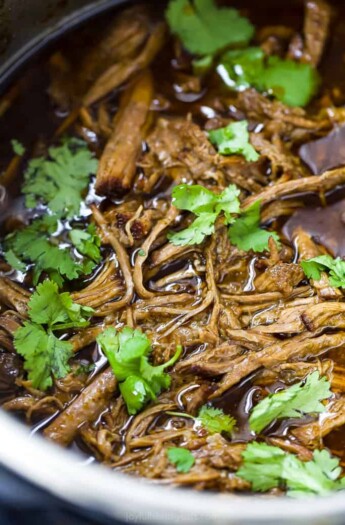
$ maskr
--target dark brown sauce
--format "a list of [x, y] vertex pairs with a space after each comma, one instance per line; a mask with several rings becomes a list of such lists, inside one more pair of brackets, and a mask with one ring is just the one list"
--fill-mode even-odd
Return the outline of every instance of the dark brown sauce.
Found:
[[[6, 112], [6, 125], [0, 128], [0, 168], [4, 170], [12, 155], [10, 140], [16, 138], [26, 146], [29, 158], [42, 142], [46, 145], [52, 142], [54, 133], [65, 115], [57, 113], [51, 105], [47, 94], [48, 76], [45, 62], [40, 61], [29, 69], [24, 78], [25, 86], [14, 105]], [[158, 95], [156, 104], [162, 115], [184, 115], [189, 111], [197, 122], [203, 122], [215, 112], [207, 105], [211, 99], [226, 91], [216, 74], [207, 78], [207, 85], [202, 85], [198, 93], [181, 93], [179, 82], [183, 83], [183, 75], [191, 72], [176, 64], [171, 67], [172, 54], [167, 61], [166, 49], [155, 62], [153, 70], [156, 79]], [[323, 208], [318, 206], [319, 198], [315, 196], [310, 198], [305, 209], [298, 210], [286, 223], [282, 231], [288, 239], [292, 240], [295, 227], [301, 226], [336, 256], [345, 256], [345, 199]], [[239, 442], [251, 440], [253, 436], [249, 429], [248, 420], [250, 410], [264, 393], [273, 392], [285, 385], [272, 385], [264, 392], [262, 388], [253, 384], [253, 377], [248, 377], [212, 403], [237, 419], [238, 425], [232, 440]], [[302, 146], [300, 150], [300, 156], [314, 174], [345, 164], [345, 128], [340, 128], [326, 137]], [[342, 7], [330, 39], [326, 57], [321, 67], [321, 73], [324, 79], [324, 90], [338, 88], [341, 93], [345, 93], [345, 77], [339, 63], [344, 65], [345, 47], [345, 7]], [[278, 2], [269, 1], [265, 9], [249, 9], [249, 14], [256, 25], [282, 24], [300, 28], [301, 6], [300, 2], [291, 2], [291, 6], [282, 9]], [[0, 211], [1, 235], [7, 233], [8, 228], [7, 221], [15, 216], [25, 223], [33, 216], [24, 206], [22, 197], [18, 197], [21, 180], [17, 179], [9, 188], [8, 196]], [[94, 344], [84, 350], [77, 356], [82, 361], [95, 363], [96, 367], [103, 366], [105, 359]], [[149, 283], [149, 287], [154, 290], [156, 281], [175, 270], [186, 269], [190, 261], [179, 261], [162, 268]], [[325, 442], [333, 450], [343, 449], [345, 445], [345, 428], [330, 433]], [[169, 180], [158, 182], [151, 197], [163, 197], [170, 194]], [[289, 420], [283, 424], [273, 424], [266, 432], [271, 435], [284, 435], [288, 427], [296, 422]], [[36, 431], [40, 431], [53, 416], [37, 422]], [[83, 32], [83, 39], [88, 40], [88, 33], [94, 34], [95, 28]], [[68, 38], [68, 42], [78, 42], [78, 34]], [[246, 9], [252, 2], [236, 2]], [[74, 445], [85, 451], [85, 445], [79, 441]], [[169, 99], [171, 103], [164, 107], [164, 99]], [[344, 103], [343, 98], [339, 94], [338, 103]], [[115, 112], [117, 100], [116, 94], [113, 103]], [[62, 41], [59, 45], [67, 47]], [[230, 106], [228, 114], [232, 111]]]
[[342, 467], [345, 465], [345, 431], [344, 426], [338, 429], [334, 430], [323, 439], [324, 443], [327, 448], [331, 449], [333, 454], [340, 458]]

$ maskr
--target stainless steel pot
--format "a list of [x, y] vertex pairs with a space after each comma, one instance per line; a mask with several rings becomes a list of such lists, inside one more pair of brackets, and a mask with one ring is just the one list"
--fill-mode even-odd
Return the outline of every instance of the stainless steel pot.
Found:
[[[5, 413], [0, 412], [0, 463], [37, 485], [67, 501], [87, 510], [99, 511], [113, 519], [120, 518], [129, 523], [171, 524], [175, 525], [183, 523], [203, 525], [239, 524], [246, 525], [260, 524], [265, 525], [287, 524], [302, 525], [333, 525], [345, 523], [345, 498], [342, 492], [328, 497], [302, 500], [248, 496], [223, 495], [197, 492], [185, 489], [174, 489], [118, 473], [96, 464], [82, 464], [79, 457], [44, 440], [38, 436], [30, 437], [29, 430]], [[64, 32], [112, 6], [128, 3], [128, 0], [56, 0], [44, 2], [40, 0], [0, 0], [0, 44], [1, 48], [0, 89], [4, 87], [26, 60]]]

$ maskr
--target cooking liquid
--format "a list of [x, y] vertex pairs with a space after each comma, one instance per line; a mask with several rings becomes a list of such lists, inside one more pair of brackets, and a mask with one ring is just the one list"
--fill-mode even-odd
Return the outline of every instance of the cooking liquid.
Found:
[[[39, 151], [42, 143], [49, 144], [54, 142], [54, 134], [67, 115], [53, 107], [48, 95], [49, 79], [46, 56], [31, 64], [22, 74], [20, 80], [21, 87], [18, 97], [2, 118], [6, 125], [0, 126], [0, 172], [5, 170], [13, 155], [9, 141], [15, 138], [24, 144], [30, 156]], [[209, 102], [224, 94], [230, 96], [216, 74], [210, 77], [208, 85], [199, 92], [189, 96], [182, 93], [179, 87], [183, 78], [180, 64], [173, 59], [171, 46], [167, 44], [166, 48], [159, 54], [153, 66], [157, 95], [154, 106], [161, 116], [171, 116], [191, 114], [196, 122], [202, 125], [215, 113]], [[287, 240], [292, 240], [293, 230], [300, 225], [334, 255], [345, 256], [345, 200], [338, 200], [328, 206], [318, 206], [318, 197], [304, 195], [305, 207], [294, 214], [282, 227], [282, 232]], [[253, 436], [249, 429], [248, 420], [250, 409], [262, 396], [263, 388], [255, 384], [256, 373], [233, 387], [220, 398], [213, 401], [213, 405], [236, 418], [238, 425], [232, 440], [239, 442], [252, 440]], [[338, 89], [339, 94], [339, 105], [345, 103], [345, 78], [343, 71], [345, 52], [345, 7], [338, 7], [338, 12], [320, 70], [323, 80], [323, 91]], [[244, 13], [250, 17], [257, 27], [265, 25], [288, 25], [300, 30], [302, 12], [298, 3], [291, 2], [291, 6], [282, 8], [275, 2], [270, 1], [253, 8], [251, 2], [231, 2], [231, 4], [240, 6]], [[7, 186], [5, 196], [1, 201], [0, 214], [1, 236], [5, 235], [20, 223], [26, 224], [33, 216], [33, 211], [26, 209], [20, 191], [22, 179], [20, 175]], [[314, 174], [327, 165], [327, 159], [334, 157], [335, 146], [332, 140], [325, 141], [301, 148], [301, 157]], [[80, 43], [97, 37], [97, 32], [101, 32], [110, 15], [106, 14], [103, 18], [63, 39], [52, 52], [58, 49], [80, 51]], [[329, 434], [324, 443], [344, 459], [345, 449], [345, 428], [341, 428]], [[94, 343], [79, 353], [80, 362], [93, 363], [97, 369], [104, 366], [105, 358]], [[194, 264], [189, 259], [172, 268], [175, 263], [170, 264], [148, 283], [148, 287], [155, 291], [157, 280], [172, 271], [185, 270]], [[169, 199], [171, 190], [170, 181], [160, 181], [153, 190], [153, 194], [144, 198], [148, 201], [157, 197]], [[284, 435], [289, 426], [302, 423], [295, 420], [288, 420], [281, 424], [274, 424], [265, 432], [269, 435]], [[38, 418], [34, 422], [34, 431], [41, 431], [51, 418]], [[28, 288], [33, 289], [30, 274], [21, 279], [17, 276], [10, 276], [23, 282]], [[270, 392], [275, 392], [285, 386], [280, 383], [264, 387]], [[118, 92], [111, 96], [114, 113], [117, 107]], [[91, 184], [88, 202], [101, 200], [94, 195]], [[331, 356], [338, 365], [341, 360], [339, 352], [332, 352]], [[73, 283], [73, 289], [83, 287], [88, 279]], [[335, 165], [345, 164], [345, 157], [341, 154]], [[343, 129], [334, 134], [337, 140], [345, 135]], [[98, 154], [103, 145], [94, 142], [94, 149]], [[191, 278], [191, 285], [198, 286], [197, 276]], [[25, 156], [19, 173], [23, 173], [27, 160]], [[131, 195], [119, 196], [118, 202], [129, 199]], [[85, 452], [85, 447], [78, 439], [73, 447], [80, 446]], [[7, 400], [9, 396], [4, 394], [2, 400]], [[169, 104], [165, 106], [163, 100], [168, 100]], [[322, 159], [316, 167], [317, 158]], [[229, 113], [235, 112], [230, 106]]]

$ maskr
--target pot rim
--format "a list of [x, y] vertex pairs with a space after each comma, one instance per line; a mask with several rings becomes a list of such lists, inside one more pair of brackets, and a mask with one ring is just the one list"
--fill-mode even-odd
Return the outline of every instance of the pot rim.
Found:
[[186, 488], [175, 489], [117, 472], [95, 463], [81, 462], [77, 454], [61, 448], [38, 435], [30, 435], [29, 429], [4, 412], [0, 410], [0, 462], [11, 470], [40, 487], [68, 502], [128, 522], [159, 524], [163, 522], [167, 524], [188, 523], [208, 524], [215, 523], [278, 523], [290, 523], [294, 520], [308, 520], [339, 517], [345, 513], [345, 499], [341, 492], [328, 496], [299, 500], [286, 497], [247, 496], [219, 494], [193, 491]]
[[128, 5], [137, 0], [95, 0], [61, 17], [58, 21], [42, 30], [40, 30], [18, 49], [12, 52], [7, 59], [0, 61], [0, 91], [4, 92], [18, 72], [34, 57], [65, 34], [77, 28], [77, 27], [108, 10], [118, 7], [120, 7], [124, 4]]
[[[345, 512], [345, 500], [341, 492], [324, 497], [309, 499], [297, 500], [286, 497], [243, 496], [192, 491], [186, 488], [173, 488], [111, 470], [99, 464], [81, 462], [77, 454], [59, 447], [38, 435], [32, 435], [26, 427], [0, 409], [0, 463], [22, 477], [65, 501], [128, 522], [142, 523], [175, 524], [187, 522], [191, 524], [234, 523], [238, 524], [249, 523], [289, 523], [293, 520], [297, 521], [341, 517]], [[128, 3], [128, 0], [98, 0], [64, 17], [53, 26], [38, 34], [0, 66], [0, 85], [3, 90], [16, 72], [35, 54], [65, 33], [90, 18], [112, 7]]]

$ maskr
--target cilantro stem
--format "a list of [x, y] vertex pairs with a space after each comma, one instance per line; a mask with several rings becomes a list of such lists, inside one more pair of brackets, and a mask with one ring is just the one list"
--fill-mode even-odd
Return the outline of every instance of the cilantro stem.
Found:
[[182, 353], [183, 348], [182, 345], [176, 345], [176, 351], [173, 357], [165, 363], [164, 364], [164, 369], [171, 366], [175, 364], [181, 355]]
[[196, 421], [197, 418], [189, 414], [181, 412], [167, 411], [166, 410], [166, 414], [179, 417], [184, 417]]

